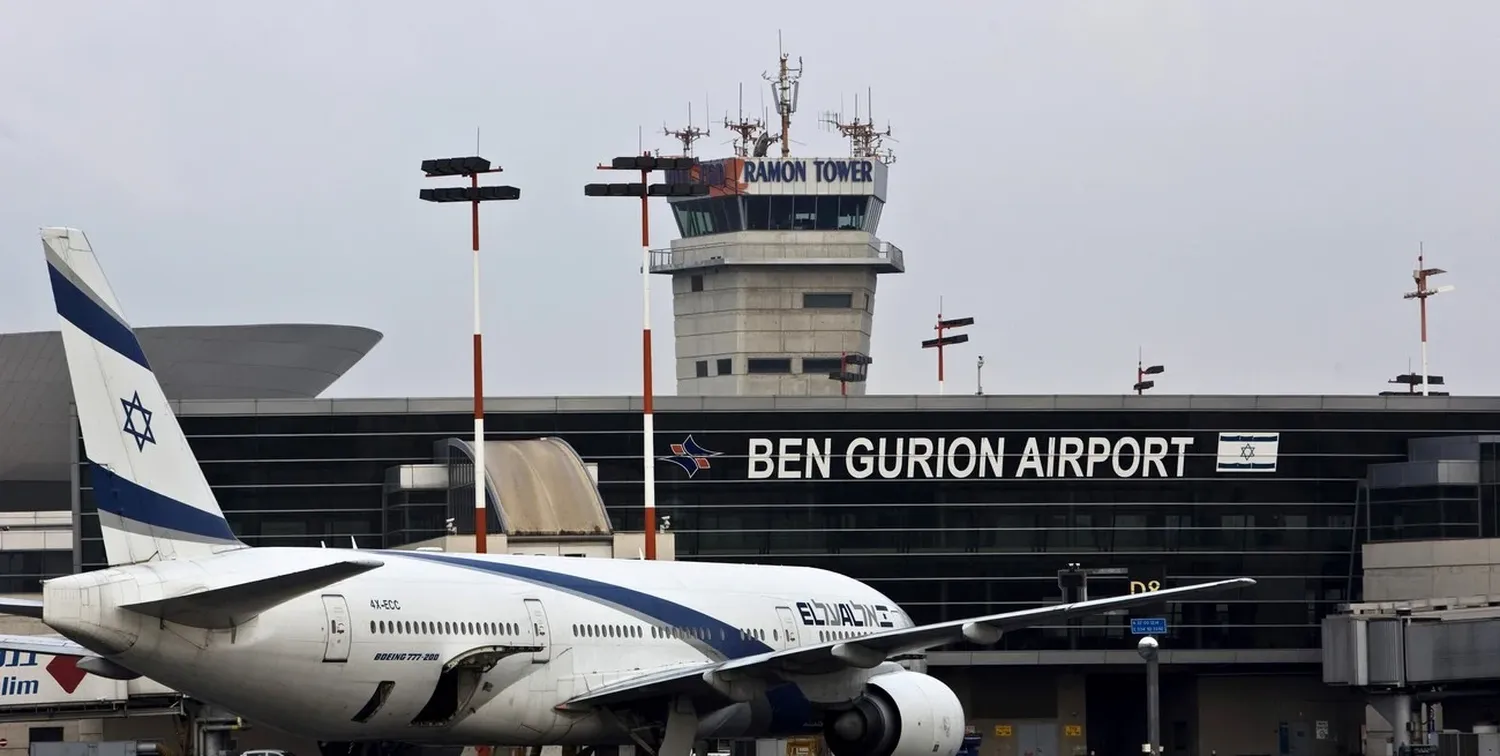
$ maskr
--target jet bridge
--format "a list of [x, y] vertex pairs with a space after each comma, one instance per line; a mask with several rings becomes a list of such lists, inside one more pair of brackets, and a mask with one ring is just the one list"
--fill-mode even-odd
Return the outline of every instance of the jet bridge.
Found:
[[[486, 442], [483, 478], [487, 510], [488, 549], [493, 552], [632, 558], [644, 548], [644, 533], [614, 533], [598, 487], [598, 464], [585, 462], [572, 446], [559, 437], [490, 441]], [[434, 444], [434, 463], [401, 465], [387, 470], [385, 490], [388, 518], [386, 545], [399, 548], [431, 548], [449, 551], [468, 551], [471, 542], [474, 525], [474, 467], [471, 441], [448, 437]], [[663, 531], [657, 535], [658, 559], [673, 559], [673, 535]]]
[[1500, 688], [1500, 595], [1483, 595], [1457, 598], [1377, 602], [1347, 605], [1347, 612], [1326, 617], [1322, 629], [1323, 677], [1326, 684], [1392, 690], [1426, 689], [1464, 685]]

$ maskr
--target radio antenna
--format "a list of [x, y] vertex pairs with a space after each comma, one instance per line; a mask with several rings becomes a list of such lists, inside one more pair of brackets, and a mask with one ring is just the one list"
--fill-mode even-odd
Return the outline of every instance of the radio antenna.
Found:
[[710, 130], [693, 127], [691, 102], [688, 106], [688, 119], [686, 128], [673, 130], [663, 126], [664, 136], [670, 136], [678, 140], [682, 146], [681, 156], [689, 157], [693, 155], [693, 144], [698, 140], [710, 134]]
[[789, 56], [781, 47], [781, 32], [778, 31], [779, 64], [778, 73], [775, 78], [763, 72], [763, 77], [769, 82], [776, 110], [781, 120], [781, 132], [778, 137], [781, 143], [782, 157], [789, 157], [791, 141], [789, 137], [791, 118], [797, 107], [800, 90], [800, 80], [803, 70], [801, 56], [795, 68], [788, 66]]
[[747, 119], [744, 114], [743, 107], [743, 85], [741, 82], [739, 94], [739, 113], [737, 121], [732, 121], [726, 116], [722, 126], [737, 135], [734, 145], [734, 152], [739, 158], [750, 157], [753, 146], [757, 144], [758, 138], [764, 130], [764, 121], [760, 119]]
[[850, 143], [852, 157], [873, 158], [887, 164], [895, 162], [895, 155], [889, 148], [883, 148], [884, 139], [894, 140], [889, 124], [883, 131], [875, 129], [872, 103], [872, 91], [867, 90], [866, 107], [866, 120], [860, 118], [858, 98], [855, 99], [853, 120], [845, 121], [840, 113], [829, 113], [824, 116], [824, 122], [841, 133]]

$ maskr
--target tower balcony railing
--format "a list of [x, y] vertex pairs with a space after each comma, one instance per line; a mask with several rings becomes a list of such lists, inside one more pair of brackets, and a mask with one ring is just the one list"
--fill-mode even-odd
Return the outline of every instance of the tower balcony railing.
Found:
[[806, 247], [798, 245], [770, 244], [736, 241], [680, 248], [660, 248], [650, 250], [650, 272], [664, 274], [729, 265], [763, 265], [818, 266], [841, 265], [874, 266], [879, 273], [904, 272], [904, 254], [901, 248], [889, 242], [876, 240], [862, 244], [824, 244]]

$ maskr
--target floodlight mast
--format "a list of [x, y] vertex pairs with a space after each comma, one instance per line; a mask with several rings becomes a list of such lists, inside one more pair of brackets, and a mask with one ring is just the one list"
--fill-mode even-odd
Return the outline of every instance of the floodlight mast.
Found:
[[[644, 495], [643, 499], [645, 544], [643, 556], [647, 560], [655, 560], [657, 556], [656, 539], [657, 527], [655, 511], [654, 403], [652, 360], [652, 343], [650, 309], [650, 259], [649, 198], [653, 196], [675, 197], [707, 196], [709, 187], [694, 180], [698, 161], [691, 157], [660, 157], [645, 152], [639, 156], [616, 157], [607, 165], [597, 165], [598, 170], [640, 171], [640, 184], [586, 184], [584, 194], [591, 197], [639, 197], [641, 212], [641, 258], [642, 308], [643, 445], [642, 454]], [[676, 178], [688, 180], [653, 184], [648, 184], [651, 171], [668, 171], [677, 173]]]
[[1412, 275], [1417, 290], [1403, 294], [1403, 299], [1417, 299], [1419, 304], [1421, 355], [1422, 395], [1429, 396], [1428, 378], [1429, 374], [1427, 325], [1427, 299], [1438, 294], [1453, 291], [1455, 287], [1448, 285], [1432, 288], [1428, 285], [1428, 278], [1448, 272], [1439, 268], [1424, 268], [1424, 253], [1423, 244], [1419, 243], [1418, 264]]
[[470, 178], [470, 186], [436, 189], [421, 189], [419, 195], [420, 200], [438, 203], [469, 202], [471, 207], [472, 274], [473, 348], [474, 432], [473, 452], [474, 482], [475, 553], [487, 553], [485, 449], [483, 381], [482, 334], [480, 282], [480, 264], [479, 207], [481, 202], [520, 199], [520, 189], [510, 186], [479, 186], [479, 175], [503, 172], [502, 168], [481, 157], [467, 157], [423, 160], [420, 167], [427, 178], [460, 176]]

